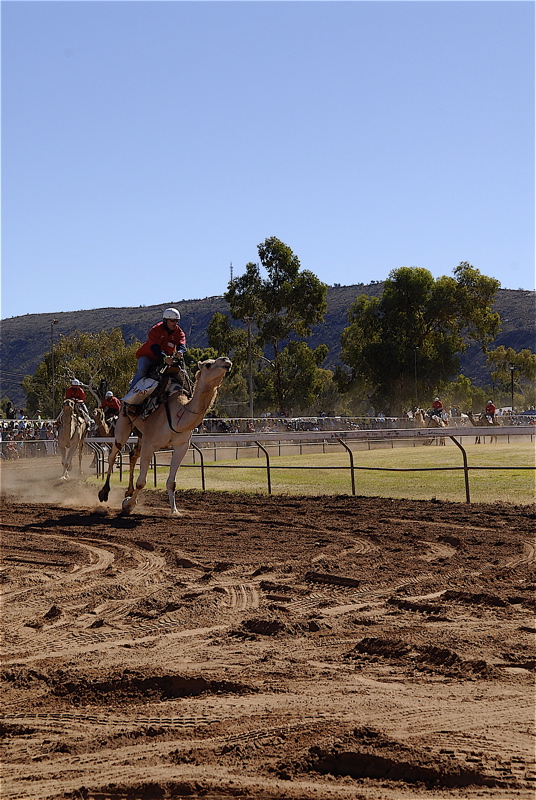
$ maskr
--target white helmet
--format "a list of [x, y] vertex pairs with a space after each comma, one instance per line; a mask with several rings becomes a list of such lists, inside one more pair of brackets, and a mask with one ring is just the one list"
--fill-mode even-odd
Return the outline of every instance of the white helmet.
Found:
[[492, 404], [492, 400], [488, 400], [488, 404]]
[[163, 320], [168, 319], [179, 320], [180, 318], [180, 313], [177, 309], [173, 308], [167, 308], [163, 313]]
[[77, 379], [72, 379], [71, 384], [71, 385], [75, 386], [79, 386], [80, 385], [80, 381]]
[[111, 391], [107, 391], [105, 396], [107, 397], [111, 397], [113, 396], [113, 392]]
[[439, 397], [435, 397], [435, 400], [433, 401], [439, 401]]

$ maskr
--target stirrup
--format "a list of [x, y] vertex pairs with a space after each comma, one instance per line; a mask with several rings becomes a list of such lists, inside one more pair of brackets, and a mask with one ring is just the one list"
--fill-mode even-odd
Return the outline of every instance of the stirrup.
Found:
[[140, 405], [124, 402], [123, 403], [123, 411], [126, 416], [131, 417], [135, 417], [139, 416], [141, 407]]

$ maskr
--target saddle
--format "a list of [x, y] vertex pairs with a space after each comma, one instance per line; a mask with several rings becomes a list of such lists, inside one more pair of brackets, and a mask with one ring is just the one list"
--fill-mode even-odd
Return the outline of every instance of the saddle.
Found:
[[123, 413], [132, 420], [138, 417], [143, 420], [147, 419], [150, 415], [172, 395], [178, 392], [185, 394], [190, 398], [192, 395], [191, 385], [186, 371], [176, 366], [169, 366], [157, 367], [149, 373], [148, 377], [159, 382], [152, 393], [139, 404], [123, 403]]

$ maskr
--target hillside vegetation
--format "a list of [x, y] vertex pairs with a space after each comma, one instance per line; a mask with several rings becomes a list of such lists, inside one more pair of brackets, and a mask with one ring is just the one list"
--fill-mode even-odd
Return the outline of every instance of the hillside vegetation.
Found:
[[[108, 307], [96, 309], [19, 316], [3, 320], [1, 349], [2, 367], [2, 396], [8, 396], [17, 406], [25, 403], [25, 395], [19, 384], [26, 375], [34, 373], [44, 354], [51, 349], [51, 323], [55, 318], [59, 322], [54, 327], [54, 340], [78, 331], [95, 333], [120, 327], [125, 341], [144, 340], [149, 328], [159, 320], [162, 310], [169, 305], [180, 307], [181, 321], [189, 347], [205, 347], [207, 343], [207, 326], [215, 312], [228, 313], [230, 308], [221, 295], [193, 300], [164, 300], [159, 305], [118, 308]], [[528, 290], [499, 289], [493, 309], [501, 315], [502, 329], [491, 347], [502, 345], [519, 350], [527, 348], [534, 351], [534, 317], [536, 293]], [[383, 282], [365, 285], [335, 286], [328, 288], [328, 309], [323, 323], [316, 326], [307, 341], [312, 348], [324, 343], [329, 347], [329, 353], [324, 366], [332, 369], [339, 361], [341, 332], [347, 324], [347, 310], [359, 295], [380, 296], [383, 290]], [[485, 358], [477, 346], [471, 346], [461, 358], [461, 371], [477, 385], [481, 386], [489, 382], [489, 372], [485, 365]]]

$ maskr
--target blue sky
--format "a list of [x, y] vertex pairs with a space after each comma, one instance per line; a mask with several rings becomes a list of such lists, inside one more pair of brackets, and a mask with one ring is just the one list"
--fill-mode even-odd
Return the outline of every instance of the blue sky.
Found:
[[463, 260], [501, 281], [502, 288], [534, 288], [534, 3], [526, 1], [386, 0], [164, 1], [2, 0], [2, 317], [115, 306], [151, 305], [224, 294], [232, 265], [236, 277], [249, 261], [258, 261], [257, 244], [274, 235], [290, 246], [303, 266], [330, 285], [378, 281], [400, 266], [426, 267], [435, 277], [450, 273]]

